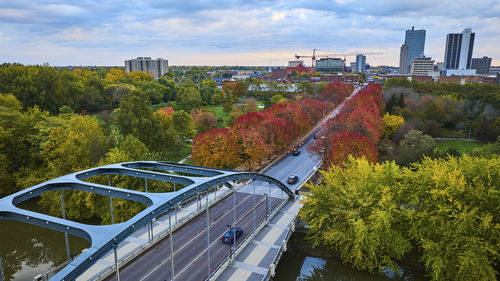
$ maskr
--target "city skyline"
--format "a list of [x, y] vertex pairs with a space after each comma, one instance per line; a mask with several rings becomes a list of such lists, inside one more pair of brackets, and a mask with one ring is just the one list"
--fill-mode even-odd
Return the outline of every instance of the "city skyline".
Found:
[[[125, 59], [143, 56], [168, 59], [170, 65], [285, 65], [297, 54], [310, 55], [314, 48], [329, 53], [364, 52], [383, 52], [383, 55], [367, 55], [366, 64], [399, 66], [400, 50], [404, 37], [404, 31], [413, 27], [426, 30], [425, 54], [439, 62], [443, 61], [447, 33], [459, 33], [465, 28], [471, 28], [476, 34], [473, 57], [492, 57], [492, 65], [500, 65], [500, 29], [500, 1], [482, 1], [470, 6], [470, 1], [443, 1], [438, 3], [429, 1], [380, 1], [375, 6], [372, 2], [343, 0], [310, 2], [302, 1], [224, 1], [220, 2], [190, 1], [140, 1], [129, 3], [110, 1], [76, 3], [62, 1], [24, 1], [20, 3], [0, 3], [0, 63], [15, 62], [26, 64], [75, 65], [122, 65]], [[348, 62], [356, 61], [356, 57], [347, 57]], [[310, 65], [310, 60], [305, 60], [306, 65]]]

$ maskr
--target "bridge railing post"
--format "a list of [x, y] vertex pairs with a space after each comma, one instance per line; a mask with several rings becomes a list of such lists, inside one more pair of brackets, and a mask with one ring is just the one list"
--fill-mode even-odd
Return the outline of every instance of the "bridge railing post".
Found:
[[[69, 264], [71, 260], [71, 256], [69, 246], [69, 241], [68, 234], [65, 230], [65, 240], [66, 248], [68, 263]], [[63, 219], [66, 219], [65, 209], [64, 202], [63, 190], [61, 188], [60, 193], [61, 203], [62, 211], [62, 215]]]
[[174, 266], [173, 247], [173, 239], [172, 235], [173, 235], [172, 229], [171, 218], [171, 208], [169, 208], [169, 230], [170, 248], [171, 267], [171, 280], [174, 281], [174, 277], [175, 275], [174, 270]]
[[[208, 279], [206, 280], [210, 280], [211, 271], [210, 248], [210, 232], [209, 234], [210, 229], [209, 210], [209, 203], [208, 188], [207, 190], [206, 203], [206, 207], [207, 225], [207, 249], [208, 267]], [[213, 187], [216, 189], [216, 186]]]
[[120, 281], [119, 269], [118, 254], [117, 255], [118, 242], [117, 244], [116, 241], [113, 244], [114, 257], [115, 265], [115, 271], [116, 281]]

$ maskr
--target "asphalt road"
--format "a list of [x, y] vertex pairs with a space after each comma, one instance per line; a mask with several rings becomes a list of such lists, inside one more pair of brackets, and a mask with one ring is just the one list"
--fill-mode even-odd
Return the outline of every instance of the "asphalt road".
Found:
[[[173, 234], [174, 264], [175, 280], [202, 280], [208, 276], [207, 240], [206, 229], [206, 212], [203, 212], [178, 229]], [[120, 269], [120, 280], [171, 280], [170, 240], [168, 236]], [[231, 195], [209, 208], [210, 228], [210, 248], [211, 272], [229, 255], [230, 245], [222, 243], [221, 237], [228, 229], [227, 225], [233, 225], [233, 196]], [[253, 194], [235, 192], [237, 226], [244, 230], [244, 235], [235, 241], [237, 245], [250, 233], [254, 226], [254, 217], [253, 213], [254, 199]], [[255, 195], [256, 204], [255, 215], [257, 224], [265, 218], [266, 214], [265, 201], [267, 197], [260, 195]], [[282, 199], [272, 197], [271, 202], [272, 208], [276, 207]], [[105, 280], [116, 280], [115, 274]]]

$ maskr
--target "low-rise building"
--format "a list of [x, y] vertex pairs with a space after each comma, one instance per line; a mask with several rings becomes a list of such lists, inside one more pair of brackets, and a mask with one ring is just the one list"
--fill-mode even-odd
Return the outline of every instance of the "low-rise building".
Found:
[[410, 71], [413, 76], [427, 76], [429, 72], [433, 72], [434, 70], [434, 60], [431, 59], [431, 57], [418, 57], [420, 58], [416, 58], [411, 62]]
[[490, 58], [485, 56], [481, 58], [472, 58], [471, 67], [471, 69], [475, 69], [477, 74], [489, 74], [491, 66], [492, 58]]
[[316, 69], [318, 72], [325, 73], [335, 73], [342, 72], [344, 68], [343, 64], [343, 60], [340, 58], [320, 58], [322, 59], [316, 61]]
[[320, 76], [320, 81], [323, 82], [333, 83], [336, 82], [342, 82], [346, 83], [359, 84], [360, 80], [360, 76], [355, 74], [350, 75], [346, 75], [342, 74], [341, 75], [331, 74], [324, 74]]
[[434, 82], [433, 77], [431, 76], [427, 76], [420, 75], [416, 76], [412, 76], [411, 79], [414, 80], [418, 81], [419, 82]]
[[283, 80], [288, 78], [288, 73], [287, 69], [272, 69], [271, 75], [271, 79], [272, 81]]
[[288, 62], [288, 67], [296, 67], [300, 65], [303, 65], [304, 63], [304, 61], [302, 60], [293, 60]]

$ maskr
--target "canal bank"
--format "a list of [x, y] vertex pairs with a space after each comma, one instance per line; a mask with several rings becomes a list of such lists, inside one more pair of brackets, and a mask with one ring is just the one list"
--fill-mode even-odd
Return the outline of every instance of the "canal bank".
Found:
[[276, 275], [270, 280], [277, 281], [289, 281], [293, 280], [302, 281], [343, 281], [347, 280], [352, 281], [411, 281], [429, 280], [422, 271], [413, 270], [407, 267], [403, 267], [400, 276], [388, 270], [382, 273], [370, 273], [366, 271], [359, 271], [346, 264], [343, 264], [341, 260], [324, 246], [312, 247], [312, 243], [308, 240], [306, 230], [298, 228], [291, 237], [287, 245], [287, 250], [283, 255], [276, 269]]

